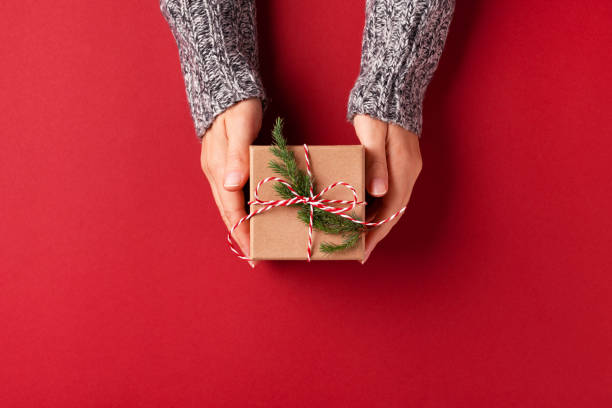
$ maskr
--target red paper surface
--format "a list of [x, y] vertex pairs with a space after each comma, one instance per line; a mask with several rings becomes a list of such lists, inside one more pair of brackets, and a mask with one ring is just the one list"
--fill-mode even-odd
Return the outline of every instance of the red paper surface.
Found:
[[[459, 1], [443, 59], [426, 98], [423, 143], [424, 169], [405, 217], [364, 266], [356, 263], [263, 263], [253, 270], [230, 253], [212, 195], [199, 168], [199, 146], [193, 134], [176, 47], [156, 1], [55, 2], [5, 1], [0, 5], [0, 319], [0, 405], [4, 407], [268, 406], [571, 407], [606, 407], [612, 405], [612, 221], [612, 125], [610, 110], [612, 102], [612, 4], [608, 1]], [[362, 1], [259, 1], [261, 58], [265, 84], [272, 99], [259, 143], [266, 144], [274, 116], [283, 114], [292, 143], [354, 144], [357, 140], [344, 118], [347, 95], [357, 74], [363, 22]]]

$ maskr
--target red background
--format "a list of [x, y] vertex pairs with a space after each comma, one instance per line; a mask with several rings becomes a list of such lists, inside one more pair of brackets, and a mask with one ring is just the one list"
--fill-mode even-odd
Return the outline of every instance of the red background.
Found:
[[[424, 169], [406, 216], [363, 267], [357, 263], [263, 263], [253, 271], [228, 251], [224, 229], [199, 166], [199, 148], [189, 114], [175, 43], [155, 0], [88, 2], [62, 0], [43, 2], [2, 1], [0, 33], [0, 405], [4, 407], [169, 406], [255, 406], [608, 407], [612, 402], [612, 265], [609, 252], [612, 239], [611, 205], [612, 7], [609, 1], [458, 1], [445, 53], [426, 99], [423, 143]], [[286, 117], [291, 141], [314, 144], [357, 143], [351, 127], [344, 119], [347, 95], [357, 74], [364, 14], [362, 2], [317, 0], [305, 2], [259, 1], [260, 44], [264, 81], [272, 99], [259, 143], [267, 144], [271, 121], [277, 113]]]

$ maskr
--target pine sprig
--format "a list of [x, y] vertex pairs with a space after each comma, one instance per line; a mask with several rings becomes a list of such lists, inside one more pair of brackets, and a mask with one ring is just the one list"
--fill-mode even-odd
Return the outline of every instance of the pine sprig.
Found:
[[[273, 172], [285, 178], [296, 192], [303, 196], [308, 196], [310, 192], [310, 184], [311, 180], [307, 173], [299, 168], [292, 152], [288, 149], [286, 140], [283, 136], [283, 118], [277, 118], [272, 131], [273, 143], [271, 150], [274, 156], [281, 161], [271, 160], [268, 165]], [[313, 228], [329, 234], [343, 235], [343, 242], [339, 244], [325, 242], [321, 244], [320, 250], [325, 253], [330, 254], [354, 247], [359, 241], [361, 234], [365, 229], [365, 227], [338, 215], [314, 208], [313, 215]], [[298, 217], [304, 224], [309, 224], [310, 212], [309, 206], [305, 204], [295, 204], [298, 208]], [[284, 184], [276, 183], [273, 189], [284, 199], [290, 199], [295, 197]], [[355, 214], [351, 214], [352, 218], [357, 218]]]
[[330, 254], [351, 248], [357, 244], [362, 233], [358, 231], [348, 234], [344, 236], [344, 241], [340, 244], [336, 244], [328, 242], [323, 242], [320, 246], [320, 250], [325, 253]]
[[[276, 120], [272, 131], [273, 143], [271, 150], [274, 155], [280, 160], [280, 162], [272, 160], [269, 162], [269, 166], [274, 172], [287, 180], [298, 194], [305, 196], [309, 195], [310, 179], [305, 171], [301, 170], [298, 166], [293, 153], [288, 149], [286, 140], [283, 136], [283, 119], [279, 117]], [[287, 187], [281, 183], [277, 183], [274, 188], [280, 196], [285, 199], [293, 198], [293, 195]]]

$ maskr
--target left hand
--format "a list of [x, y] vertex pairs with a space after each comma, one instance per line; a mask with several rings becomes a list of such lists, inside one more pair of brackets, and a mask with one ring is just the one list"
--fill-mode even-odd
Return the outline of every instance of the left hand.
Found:
[[[220, 214], [229, 231], [236, 222], [246, 215], [245, 208], [245, 199], [242, 189], [249, 177], [249, 147], [257, 135], [261, 127], [262, 117], [262, 105], [260, 100], [255, 97], [238, 102], [216, 117], [202, 139], [201, 166], [210, 184], [211, 190]], [[245, 255], [249, 256], [249, 246], [250, 239], [248, 222], [245, 222], [233, 232], [233, 237]], [[250, 266], [255, 267], [255, 262], [249, 261]]]
[[[419, 140], [417, 135], [397, 125], [387, 123], [363, 114], [359, 114], [354, 116], [353, 123], [357, 136], [365, 149], [366, 155], [366, 189], [370, 195], [378, 198], [376, 205], [367, 207], [367, 219], [373, 221], [383, 219], [390, 216], [408, 203], [414, 185], [422, 168], [422, 160], [419, 145]], [[376, 245], [386, 236], [399, 220], [399, 217], [387, 223], [371, 229], [366, 235], [364, 259], [362, 263], [366, 262]]]

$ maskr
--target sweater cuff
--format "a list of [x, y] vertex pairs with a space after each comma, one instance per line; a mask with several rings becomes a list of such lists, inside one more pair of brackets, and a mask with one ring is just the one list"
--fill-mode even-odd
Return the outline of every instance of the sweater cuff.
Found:
[[420, 136], [422, 129], [422, 107], [426, 89], [436, 69], [444, 44], [454, 9], [454, 0], [367, 0], [366, 5], [366, 19], [363, 34], [361, 60], [359, 76], [350, 92], [347, 109], [347, 120], [351, 121], [356, 114], [365, 114], [386, 122], [396, 124]]
[[187, 97], [197, 136], [201, 139], [216, 117], [228, 108], [236, 103], [249, 98], [259, 98], [262, 102], [262, 108], [266, 109], [268, 102], [259, 72], [255, 7], [255, 0], [196, 0], [192, 1], [178, 0], [160, 0], [161, 10], [171, 29], [177, 44]]
[[364, 114], [388, 123], [396, 124], [416, 134], [420, 137], [422, 129], [422, 106], [425, 88], [409, 78], [405, 79], [388, 69], [381, 71], [366, 73], [359, 76], [349, 94], [347, 113], [347, 119], [350, 123], [356, 114]]

